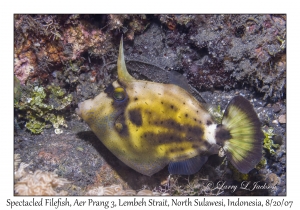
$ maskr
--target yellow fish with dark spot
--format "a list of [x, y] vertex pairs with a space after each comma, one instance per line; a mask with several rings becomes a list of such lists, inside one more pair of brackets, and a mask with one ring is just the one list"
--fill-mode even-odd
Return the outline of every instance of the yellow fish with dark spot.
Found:
[[252, 106], [249, 101], [240, 96], [234, 97], [226, 108], [221, 124], [215, 123], [205, 106], [195, 99], [190, 93], [175, 84], [164, 84], [147, 81], [137, 80], [130, 75], [126, 68], [123, 51], [123, 40], [121, 40], [117, 65], [118, 71], [118, 80], [109, 85], [106, 89], [93, 99], [86, 100], [78, 105], [76, 112], [90, 127], [97, 136], [110, 151], [128, 166], [141, 173], [150, 176], [162, 169], [167, 165], [170, 173], [187, 175], [196, 173], [212, 154], [226, 155], [230, 162], [242, 173], [248, 173], [260, 160], [262, 156], [262, 145], [263, 135], [260, 122]]

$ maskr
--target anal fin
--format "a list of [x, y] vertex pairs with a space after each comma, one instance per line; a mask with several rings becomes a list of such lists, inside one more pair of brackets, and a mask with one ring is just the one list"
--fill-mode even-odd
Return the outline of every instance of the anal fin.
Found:
[[176, 162], [172, 162], [169, 164], [168, 169], [170, 174], [189, 175], [194, 174], [200, 170], [201, 168], [206, 162], [208, 158], [207, 156], [195, 156], [195, 157], [185, 160]]

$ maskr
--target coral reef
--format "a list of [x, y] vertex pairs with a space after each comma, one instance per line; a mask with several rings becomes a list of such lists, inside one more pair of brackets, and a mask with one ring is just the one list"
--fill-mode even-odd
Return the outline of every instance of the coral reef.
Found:
[[200, 87], [206, 85], [206, 89], [210, 85], [215, 88], [220, 86], [230, 88], [232, 88], [239, 84], [247, 84], [253, 86], [260, 92], [264, 93], [264, 98], [270, 97], [281, 98], [285, 88], [285, 70], [286, 66], [285, 61], [285, 46], [284, 42], [286, 34], [285, 27], [284, 16], [240, 15], [204, 15], [195, 17], [194, 27], [190, 29], [190, 41], [203, 55], [191, 61], [188, 70], [188, 76], [193, 85]]
[[[221, 87], [232, 88], [239, 84], [249, 84], [254, 87], [259, 91], [265, 94], [265, 98], [270, 97], [274, 97], [281, 98], [285, 88], [285, 38], [286, 34], [285, 25], [285, 15], [276, 16], [272, 15], [193, 15], [179, 15], [171, 17], [164, 15], [160, 15], [160, 20], [169, 26], [170, 21], [179, 26], [184, 26], [188, 32], [184, 37], [185, 41], [198, 50], [198, 55], [192, 54], [186, 50], [182, 52], [185, 59], [184, 65], [189, 79], [195, 87], [206, 89], [210, 87], [216, 88]], [[174, 35], [167, 37], [170, 39], [177, 39], [179, 35]], [[175, 47], [176, 43], [171, 46]]]
[[[125, 46], [127, 52], [136, 59], [143, 60], [147, 58], [155, 64], [163, 68], [183, 71], [193, 86], [203, 90], [208, 90], [212, 88], [234, 88], [246, 85], [252, 86], [258, 91], [264, 94], [264, 98], [282, 98], [285, 93], [286, 56], [285, 58], [286, 19], [285, 15], [138, 15], [114, 15], [15, 15], [15, 74], [23, 85], [28, 80], [34, 80], [38, 79], [44, 82], [54, 79], [51, 75], [55, 70], [60, 69], [72, 61], [80, 62], [73, 77], [78, 77], [80, 73], [93, 72], [92, 68], [98, 64], [105, 66], [116, 58], [116, 40], [123, 32], [126, 39], [134, 42], [133, 46]], [[102, 72], [97, 70], [92, 74], [97, 74], [96, 78], [103, 79]], [[158, 23], [162, 24], [165, 28], [159, 27]]]
[[126, 34], [126, 36], [129, 40], [133, 40], [134, 39], [136, 34], [140, 34], [141, 33], [146, 29], [149, 24], [148, 20], [146, 15], [121, 15], [111, 14], [113, 15], [108, 15], [108, 19], [109, 19], [108, 23], [108, 27], [110, 30], [114, 30], [121, 31]]

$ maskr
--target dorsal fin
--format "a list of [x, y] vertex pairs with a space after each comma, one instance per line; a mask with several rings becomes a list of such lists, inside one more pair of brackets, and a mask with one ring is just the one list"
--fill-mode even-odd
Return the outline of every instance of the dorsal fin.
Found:
[[190, 85], [189, 84], [187, 78], [185, 77], [181, 74], [175, 71], [169, 71], [168, 74], [168, 83], [174, 84], [184, 89], [192, 95], [199, 101], [202, 103], [206, 103], [204, 99], [202, 98], [200, 93], [194, 88]]
[[123, 46], [123, 35], [120, 42], [119, 50], [119, 54], [117, 64], [117, 68], [119, 80], [126, 82], [130, 81], [135, 80], [128, 72], [126, 66], [124, 57]]
[[184, 89], [188, 92], [191, 93], [191, 90], [187, 80], [184, 76], [179, 73], [175, 71], [171, 71], [167, 73], [169, 73], [169, 83], [174, 84]]

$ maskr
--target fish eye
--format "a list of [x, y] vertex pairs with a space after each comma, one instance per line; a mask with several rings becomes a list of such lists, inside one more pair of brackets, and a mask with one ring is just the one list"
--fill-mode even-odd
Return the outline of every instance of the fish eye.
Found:
[[118, 87], [114, 89], [114, 91], [113, 96], [115, 100], [120, 101], [124, 100], [126, 98], [126, 94], [125, 89], [121, 87]]

